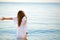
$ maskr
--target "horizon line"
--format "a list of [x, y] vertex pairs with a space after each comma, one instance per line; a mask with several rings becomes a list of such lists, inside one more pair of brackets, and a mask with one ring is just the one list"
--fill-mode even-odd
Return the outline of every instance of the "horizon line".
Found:
[[1, 3], [60, 3], [60, 2], [0, 2]]

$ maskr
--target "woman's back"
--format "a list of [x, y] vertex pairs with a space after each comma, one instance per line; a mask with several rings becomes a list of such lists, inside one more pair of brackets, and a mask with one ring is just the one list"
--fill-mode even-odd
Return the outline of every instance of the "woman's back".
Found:
[[[27, 31], [26, 27], [27, 29], [26, 24], [26, 22], [27, 20], [25, 16], [22, 18], [22, 19], [20, 27], [17, 26], [17, 36], [18, 38], [22, 37], [23, 38]], [[13, 22], [17, 23], [17, 17], [16, 17], [12, 19], [15, 21]]]

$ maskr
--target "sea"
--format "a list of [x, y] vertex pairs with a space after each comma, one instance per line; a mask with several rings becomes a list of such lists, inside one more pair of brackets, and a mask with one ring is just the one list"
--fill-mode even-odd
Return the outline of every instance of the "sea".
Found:
[[[0, 19], [3, 17], [9, 18], [12, 17], [12, 18], [17, 16], [17, 14], [19, 10], [23, 10], [27, 17], [27, 29], [28, 33], [27, 36], [27, 40], [60, 40], [60, 3], [46, 3], [42, 2], [44, 3], [30, 2], [0, 2]], [[0, 20], [0, 40], [17, 40], [16, 37], [17, 39], [16, 35], [17, 31], [17, 24], [15, 24], [13, 20]]]

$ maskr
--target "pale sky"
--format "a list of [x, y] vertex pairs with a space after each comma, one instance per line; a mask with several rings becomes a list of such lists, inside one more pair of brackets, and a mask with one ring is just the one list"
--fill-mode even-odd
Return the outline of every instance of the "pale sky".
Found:
[[59, 2], [60, 4], [60, 0], [0, 0], [0, 2]]

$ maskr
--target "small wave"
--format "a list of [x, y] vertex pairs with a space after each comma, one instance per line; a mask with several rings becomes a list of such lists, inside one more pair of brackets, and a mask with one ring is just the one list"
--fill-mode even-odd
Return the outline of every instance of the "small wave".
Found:
[[33, 34], [38, 33], [36, 34], [43, 33], [56, 33], [60, 34], [60, 30], [31, 30], [30, 29], [29, 34]]

